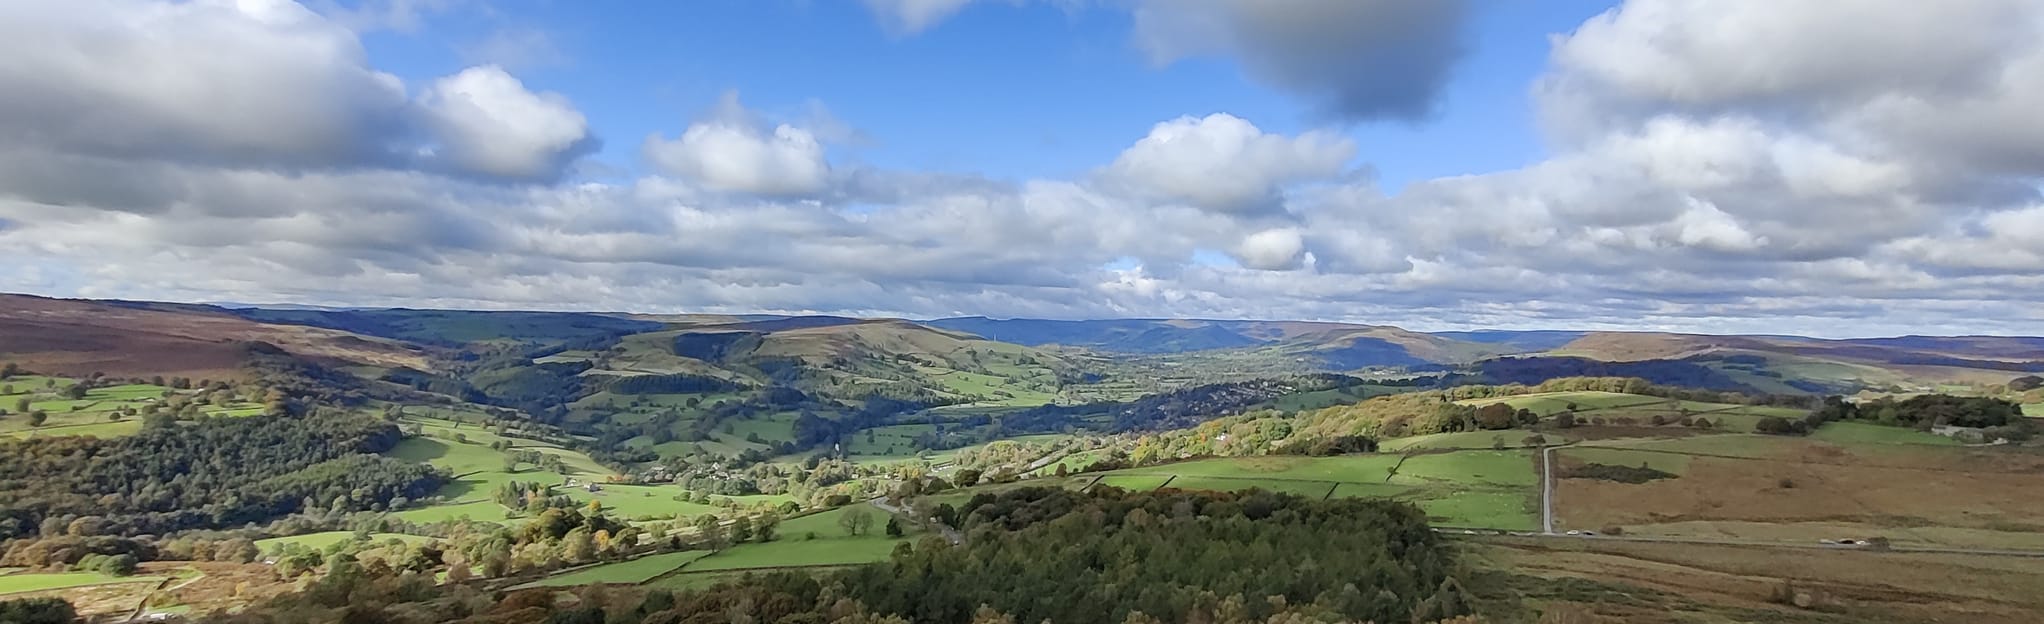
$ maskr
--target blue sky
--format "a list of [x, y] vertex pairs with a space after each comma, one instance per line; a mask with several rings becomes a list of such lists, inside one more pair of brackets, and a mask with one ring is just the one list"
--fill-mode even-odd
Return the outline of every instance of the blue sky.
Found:
[[818, 104], [868, 138], [863, 144], [836, 147], [842, 156], [887, 168], [954, 171], [1008, 179], [1073, 177], [1111, 158], [1160, 119], [1224, 112], [1251, 120], [1266, 131], [1288, 133], [1334, 126], [1362, 145], [1356, 164], [1370, 166], [1385, 185], [1396, 188], [1411, 180], [1494, 171], [1536, 162], [1544, 152], [1530, 108], [1528, 86], [1545, 64], [1550, 38], [1611, 7], [1610, 1], [1482, 2], [1467, 26], [1469, 50], [1433, 117], [1419, 120], [1332, 120], [1292, 97], [1254, 83], [1228, 57], [1194, 58], [1163, 65], [1151, 62], [1130, 42], [1131, 15], [1104, 7], [995, 2], [970, 5], [937, 27], [918, 33], [890, 33], [863, 4], [850, 0], [709, 0], [635, 5], [629, 10], [592, 11], [579, 2], [493, 2], [489, 11], [455, 10], [429, 15], [416, 28], [378, 31], [363, 38], [373, 64], [414, 82], [452, 73], [478, 60], [471, 50], [494, 37], [541, 36], [546, 44], [520, 46], [539, 59], [511, 59], [528, 86], [567, 94], [588, 116], [606, 146], [597, 156], [607, 165], [638, 173], [638, 140], [651, 133], [672, 131], [731, 91], [769, 117], [798, 119]]
[[1070, 318], [1174, 317], [1336, 320], [1432, 328], [1625, 329], [1844, 336], [1920, 333], [2044, 333], [2044, 51], [2044, 5], [2033, 0], [1768, 2], [1685, 0], [717, 0], [657, 3], [440, 0], [16, 0], [0, 3], [0, 252], [17, 261], [0, 290], [77, 297], [458, 308]]

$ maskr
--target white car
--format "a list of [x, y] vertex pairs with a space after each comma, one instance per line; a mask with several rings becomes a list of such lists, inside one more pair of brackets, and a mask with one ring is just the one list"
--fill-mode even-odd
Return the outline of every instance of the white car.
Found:
[[1579, 530], [1570, 530], [1566, 532], [1566, 535], [1573, 536], [1579, 536], [1583, 534], [1583, 532]]

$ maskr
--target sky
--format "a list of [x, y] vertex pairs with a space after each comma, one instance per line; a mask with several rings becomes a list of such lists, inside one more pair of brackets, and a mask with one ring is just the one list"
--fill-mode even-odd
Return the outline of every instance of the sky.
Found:
[[53, 296], [354, 306], [1062, 318], [1174, 317], [1339, 320], [1423, 329], [1615, 329], [1844, 336], [2044, 332], [2044, 25], [2044, 4], [2028, 0], [1766, 2], [1513, 0], [708, 0], [667, 3], [438, 0], [16, 0], [0, 4], [0, 249], [11, 261], [0, 290]]

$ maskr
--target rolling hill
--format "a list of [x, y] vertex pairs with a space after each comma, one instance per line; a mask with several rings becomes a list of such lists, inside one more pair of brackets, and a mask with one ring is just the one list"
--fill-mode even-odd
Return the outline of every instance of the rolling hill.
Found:
[[261, 323], [209, 306], [61, 299], [0, 293], [0, 358], [42, 373], [81, 376], [96, 372], [119, 376], [172, 375], [221, 379], [238, 376], [250, 352], [245, 343], [256, 341], [272, 344], [293, 354], [325, 361], [391, 367], [432, 368], [426, 349], [404, 342], [326, 328]]

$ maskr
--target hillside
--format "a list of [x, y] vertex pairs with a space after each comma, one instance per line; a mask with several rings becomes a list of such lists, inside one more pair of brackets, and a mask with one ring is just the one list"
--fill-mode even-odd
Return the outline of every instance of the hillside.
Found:
[[257, 341], [271, 343], [296, 355], [339, 362], [431, 369], [426, 350], [411, 344], [332, 329], [256, 322], [209, 306], [182, 306], [48, 298], [0, 293], [0, 358], [42, 373], [80, 376], [95, 372], [118, 376], [173, 375], [218, 378], [236, 377], [249, 352], [240, 342]]
[[2026, 337], [1907, 337], [1835, 340], [1785, 336], [1718, 336], [1641, 332], [1599, 332], [1586, 335], [1550, 351], [1551, 355], [1574, 356], [1609, 362], [1684, 361], [1714, 368], [1743, 384], [1771, 392], [1802, 391], [1853, 391], [1866, 388], [1901, 389], [1931, 389], [1945, 384], [1996, 385], [2022, 375], [2044, 371], [2044, 340]]
[[1301, 362], [1313, 370], [1350, 370], [1380, 366], [1403, 367], [1464, 363], [1488, 356], [1521, 351], [1508, 343], [1489, 343], [1410, 331], [1395, 327], [1325, 322], [1179, 319], [1133, 319], [1070, 321], [969, 317], [932, 320], [924, 324], [1029, 346], [1060, 345], [1118, 354], [1166, 355], [1228, 350], [1252, 357], [1260, 355]]

